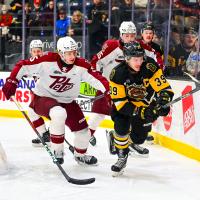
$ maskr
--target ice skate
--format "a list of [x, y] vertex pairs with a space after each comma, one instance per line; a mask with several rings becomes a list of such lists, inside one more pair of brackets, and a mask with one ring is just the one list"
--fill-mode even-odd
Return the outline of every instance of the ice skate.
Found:
[[60, 165], [64, 163], [64, 152], [63, 151], [59, 151], [59, 152], [54, 151], [54, 154], [57, 160]]
[[115, 177], [122, 175], [124, 171], [124, 169], [126, 166], [127, 161], [128, 157], [128, 153], [125, 153], [125, 150], [121, 149], [120, 149], [118, 154], [118, 158], [117, 162], [113, 165], [111, 167], [112, 172], [113, 172], [112, 176]]
[[149, 157], [149, 151], [148, 149], [136, 144], [132, 143], [130, 145], [129, 143], [129, 148], [130, 152], [129, 150], [129, 155], [134, 156], [142, 157], [146, 158]]
[[[48, 131], [44, 133], [42, 137], [42, 138], [47, 145], [50, 146], [50, 136], [49, 131]], [[32, 142], [32, 146], [37, 147], [41, 147], [42, 145], [42, 144], [39, 138], [35, 138], [37, 139], [33, 139]]]
[[98, 164], [98, 161], [96, 157], [89, 155], [82, 155], [84, 156], [75, 155], [75, 160], [76, 160], [78, 164], [82, 165], [95, 166]]

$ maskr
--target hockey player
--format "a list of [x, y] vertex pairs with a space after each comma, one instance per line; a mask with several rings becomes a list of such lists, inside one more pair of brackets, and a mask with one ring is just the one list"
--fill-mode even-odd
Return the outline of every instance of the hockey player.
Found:
[[123, 62], [113, 69], [110, 75], [110, 84], [111, 96], [116, 108], [112, 110], [111, 115], [114, 125], [115, 132], [114, 137], [114, 144], [117, 151], [118, 159], [116, 163], [110, 167], [113, 172], [113, 176], [116, 176], [122, 173], [126, 165], [130, 147], [128, 142], [129, 136], [134, 144], [142, 144], [151, 130], [151, 123], [155, 121], [160, 116], [165, 116], [169, 113], [170, 109], [169, 107], [164, 109], [162, 106], [170, 102], [173, 97], [173, 92], [169, 84], [157, 63], [151, 57], [145, 57], [145, 53], [144, 50], [138, 42], [134, 42], [126, 45], [124, 48], [125, 61]]
[[[45, 142], [48, 144], [50, 143], [50, 136], [49, 132], [46, 128], [45, 123], [43, 119], [43, 118], [36, 114], [34, 110], [30, 107], [28, 109], [28, 113], [32, 123], [33, 123], [34, 126], [40, 134]], [[43, 44], [41, 40], [32, 40], [30, 44], [30, 52], [31, 58], [29, 60], [31, 61], [37, 58], [42, 56], [43, 54]], [[36, 147], [41, 146], [42, 146], [41, 142], [39, 138], [37, 138], [32, 140], [32, 145]], [[36, 79], [37, 79], [37, 77], [33, 77]]]
[[38, 39], [39, 40], [32, 40], [30, 44], [30, 48], [28, 49], [30, 49], [30, 53], [31, 57], [30, 59], [34, 59], [35, 57], [42, 56], [43, 54], [43, 45], [42, 41]]
[[154, 59], [157, 62], [161, 69], [164, 69], [163, 52], [160, 46], [154, 42], [153, 43], [153, 39], [155, 32], [155, 28], [153, 24], [149, 22], [146, 22], [142, 27], [141, 31], [141, 35], [142, 39], [140, 40], [138, 40], [140, 44], [145, 50], [145, 54], [150, 57]]
[[[119, 28], [120, 35], [120, 39], [118, 40], [107, 40], [104, 44], [101, 51], [96, 55], [95, 55], [91, 61], [92, 66], [96, 69], [96, 70], [101, 72], [103, 76], [109, 79], [109, 75], [112, 69], [124, 60], [123, 49], [123, 47], [125, 43], [129, 43], [135, 40], [136, 36], [136, 28], [133, 22], [129, 21], [126, 21], [122, 22]], [[105, 117], [106, 115], [110, 115], [110, 108], [105, 98], [101, 98], [103, 99], [98, 100], [93, 103], [91, 116], [88, 122], [90, 130], [92, 135], [94, 135], [95, 132], [100, 123]], [[93, 146], [96, 145], [96, 139], [94, 136], [90, 138], [90, 142]], [[100, 95], [101, 91], [97, 91], [97, 95]]]
[[[145, 54], [150, 57], [154, 59], [160, 67], [162, 69], [164, 69], [163, 55], [163, 51], [161, 50], [160, 46], [152, 41], [154, 36], [155, 30], [153, 23], [147, 22], [142, 26], [141, 33], [141, 35], [142, 39], [138, 40], [137, 40], [145, 51]], [[144, 148], [135, 144], [132, 144], [132, 148], [130, 149], [134, 152], [133, 153], [144, 157], [148, 157], [149, 153], [149, 150], [146, 148]], [[148, 141], [149, 141], [151, 144], [154, 139], [153, 136], [149, 135], [148, 135], [146, 139]], [[112, 131], [107, 134], [109, 134], [108, 137], [111, 143], [112, 143], [113, 137], [113, 133]], [[113, 150], [111, 146], [110, 152], [114, 154], [115, 153], [114, 148]]]
[[7, 79], [5, 84], [2, 89], [7, 99], [14, 95], [19, 81], [23, 75], [32, 76], [36, 73], [39, 77], [39, 79], [34, 90], [34, 96], [30, 106], [38, 115], [46, 117], [50, 119], [50, 125], [49, 132], [50, 130], [51, 148], [60, 164], [64, 163], [64, 144], [65, 124], [75, 133], [74, 144], [74, 154], [75, 160], [79, 163], [83, 163], [89, 165], [93, 165], [97, 164], [97, 160], [94, 156], [86, 155], [86, 153], [89, 142], [91, 136], [88, 130], [88, 125], [82, 112], [81, 109], [75, 100], [79, 94], [81, 81], [87, 82], [103, 92], [107, 98], [110, 98], [109, 91], [109, 84], [107, 80], [98, 73], [93, 71], [90, 64], [85, 59], [77, 57], [77, 43], [70, 37], [63, 37], [58, 40], [57, 45], [58, 54], [50, 52], [43, 56], [33, 60], [22, 60], [18, 62]]

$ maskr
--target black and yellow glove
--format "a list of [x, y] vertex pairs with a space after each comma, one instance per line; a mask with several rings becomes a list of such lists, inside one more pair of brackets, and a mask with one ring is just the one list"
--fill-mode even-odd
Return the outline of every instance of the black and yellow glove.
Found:
[[146, 123], [151, 123], [155, 121], [159, 116], [156, 109], [152, 106], [148, 106], [150, 107], [140, 107], [138, 111], [139, 118], [140, 117], [143, 121], [144, 119]]
[[161, 107], [163, 106], [170, 102], [171, 100], [171, 98], [168, 92], [164, 91], [161, 91], [159, 97], [157, 99], [156, 104], [157, 102], [157, 107], [159, 107], [159, 109], [157, 111], [158, 115], [161, 116], [167, 116], [170, 111], [170, 107], [164, 108]]

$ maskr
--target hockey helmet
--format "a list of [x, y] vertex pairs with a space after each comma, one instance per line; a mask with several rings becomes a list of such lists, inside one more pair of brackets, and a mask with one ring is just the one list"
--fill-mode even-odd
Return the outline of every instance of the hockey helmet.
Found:
[[145, 32], [143, 31], [146, 30], [153, 30], [151, 31], [155, 32], [155, 28], [153, 24], [151, 22], [147, 22], [145, 23], [144, 23], [141, 29], [141, 33]]
[[129, 33], [135, 33], [136, 35], [136, 28], [135, 24], [131, 21], [123, 21], [120, 26], [119, 29], [120, 33], [120, 37], [122, 34]]
[[135, 41], [134, 42], [128, 43], [124, 45], [124, 47], [123, 52], [126, 59], [128, 60], [132, 57], [140, 57], [145, 55], [145, 51], [144, 50], [141, 46], [139, 42]]
[[78, 46], [74, 39], [68, 36], [60, 38], [57, 42], [57, 48], [58, 52], [63, 54], [67, 51], [74, 51], [78, 49]]
[[43, 48], [43, 44], [41, 40], [32, 40], [30, 44], [30, 50], [33, 48]]

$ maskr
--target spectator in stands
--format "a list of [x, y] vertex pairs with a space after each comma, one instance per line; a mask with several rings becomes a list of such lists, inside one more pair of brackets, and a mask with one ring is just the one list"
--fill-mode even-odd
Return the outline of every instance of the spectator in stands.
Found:
[[10, 3], [11, 11], [15, 18], [16, 17], [17, 19], [18, 11], [21, 10], [22, 10], [22, 1], [20, 0], [14, 0]]
[[43, 24], [41, 18], [42, 20], [42, 12], [43, 10], [40, 4], [40, 1], [34, 1], [34, 8], [33, 8], [31, 13], [30, 16], [28, 23], [28, 27], [29, 25], [30, 29], [32, 32], [31, 34], [37, 36], [42, 36], [43, 34]]
[[67, 30], [70, 24], [70, 18], [66, 16], [66, 11], [62, 9], [58, 11], [58, 20], [56, 22], [56, 35], [59, 37], [63, 37], [67, 35]]
[[18, 0], [14, 0], [14, 1], [10, 3], [11, 9], [11, 13], [13, 14], [13, 18], [12, 23], [10, 27], [10, 29], [11, 39], [8, 41], [21, 42], [22, 40], [22, 11], [21, 13], [22, 9], [22, 2]]
[[55, 1], [51, 0], [48, 2], [48, 4], [46, 8], [44, 8], [43, 13], [43, 17], [42, 15], [43, 21], [44, 26], [49, 26], [53, 27], [54, 25], [54, 2]]
[[186, 62], [186, 71], [190, 73], [191, 75], [195, 76], [197, 73], [197, 78], [200, 79], [200, 45], [198, 40], [196, 40], [195, 45], [195, 47], [193, 51], [192, 50]]
[[29, 22], [28, 21], [29, 26], [37, 26], [41, 25], [41, 24], [40, 20], [41, 22], [42, 13], [43, 9], [42, 6], [41, 6], [39, 1], [34, 1], [34, 7], [33, 7]]
[[[28, 0], [28, 1], [30, 4], [33, 10], [34, 6], [34, 3], [39, 4], [41, 8], [45, 9], [43, 8], [45, 8], [47, 3], [49, 0], [48, 1], [46, 0], [31, 0], [33, 1]], [[25, 0], [25, 1], [26, 1], [27, 0]]]
[[32, 10], [30, 3], [26, 2], [28, 3], [25, 3], [25, 9], [24, 7], [25, 10], [25, 14], [27, 19], [28, 14], [29, 16]]
[[186, 70], [186, 62], [191, 52], [194, 48], [195, 47], [195, 43], [198, 37], [198, 35], [194, 28], [190, 27], [192, 28], [185, 28], [184, 31], [183, 37], [181, 43], [175, 46], [169, 53], [168, 59], [171, 73], [169, 74], [171, 75], [178, 76], [182, 76], [184, 71]]
[[181, 43], [180, 38], [180, 30], [176, 27], [178, 26], [175, 26], [171, 25], [171, 32], [169, 44], [169, 48], [171, 49], [177, 45], [179, 45]]
[[169, 5], [167, 1], [165, 0], [153, 0], [153, 7], [151, 11], [151, 18], [154, 24], [161, 24], [167, 20], [168, 20]]
[[[133, 20], [135, 24], [140, 23], [142, 23], [146, 21], [146, 9], [142, 8], [137, 5], [136, 5], [134, 0], [123, 0], [121, 3], [119, 11], [120, 11], [120, 23], [124, 21], [131, 21], [133, 18]], [[139, 28], [138, 26], [137, 28]]]
[[9, 29], [9, 27], [12, 23], [12, 19], [13, 19], [12, 15], [8, 13], [8, 6], [4, 4], [5, 5], [2, 5], [0, 16], [0, 20], [1, 34], [4, 36], [8, 35]]
[[108, 5], [101, 0], [93, 0], [93, 3], [91, 7], [88, 12], [88, 21], [87, 19], [89, 35], [90, 53], [91, 51], [94, 55], [95, 54], [100, 50], [103, 43], [107, 38], [107, 29], [106, 24], [107, 26], [108, 9]]
[[200, 8], [200, 1], [196, 0], [192, 1], [192, 0], [184, 0], [180, 1], [175, 1], [173, 5], [173, 15], [175, 22], [176, 25], [180, 27], [184, 26], [189, 27], [193, 27], [197, 29], [198, 29], [199, 24]]
[[70, 25], [68, 28], [68, 35], [72, 37], [75, 36], [81, 36], [82, 34], [82, 13], [78, 10], [77, 10], [73, 12]]
[[163, 47], [163, 41], [162, 34], [158, 31], [156, 30], [154, 34], [153, 39], [152, 41], [159, 45], [162, 49]]

